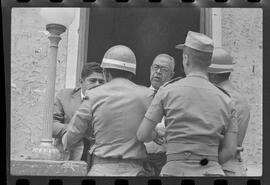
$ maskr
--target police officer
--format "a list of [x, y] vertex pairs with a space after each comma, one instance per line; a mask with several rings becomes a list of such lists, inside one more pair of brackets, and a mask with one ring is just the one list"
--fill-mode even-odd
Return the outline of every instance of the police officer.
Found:
[[183, 51], [183, 64], [186, 78], [169, 82], [159, 89], [150, 106], [146, 114], [144, 119], [137, 132], [137, 139], [146, 142], [152, 140], [157, 136], [153, 130], [157, 123], [165, 116], [165, 122], [166, 130], [165, 134], [167, 143], [167, 162], [162, 169], [161, 176], [222, 176], [224, 173], [219, 163], [223, 163], [233, 156], [236, 150], [237, 128], [234, 117], [234, 111], [232, 107], [230, 98], [208, 81], [207, 69], [210, 64], [213, 50], [213, 41], [208, 37], [203, 34], [189, 31], [186, 38], [185, 44], [175, 46]]
[[250, 118], [250, 109], [247, 101], [245, 97], [241, 95], [241, 94], [234, 86], [229, 79], [230, 75], [233, 70], [233, 59], [228, 52], [221, 48], [215, 48], [213, 54], [212, 58], [212, 62], [208, 69], [209, 77], [210, 81], [230, 94], [232, 101], [234, 101], [234, 105], [236, 110], [236, 115], [238, 126], [237, 154], [229, 161], [222, 165], [224, 171], [226, 175], [231, 176], [246, 176], [246, 170], [243, 165], [240, 153], [243, 149], [242, 145], [247, 129]]
[[89, 152], [92, 154], [92, 164], [88, 176], [130, 176], [145, 175], [145, 171], [143, 165], [143, 161], [146, 157], [146, 150], [144, 144], [136, 139], [136, 132], [152, 99], [152, 91], [148, 88], [134, 84], [130, 79], [136, 72], [136, 59], [134, 54], [130, 48], [122, 45], [118, 45], [109, 49], [104, 55], [101, 66], [104, 70], [104, 76], [107, 83], [97, 88], [87, 92], [88, 99], [83, 102], [76, 113], [73, 118], [73, 126], [69, 128], [65, 136], [64, 142], [67, 148], [71, 147], [75, 143], [83, 136], [88, 127], [92, 127], [95, 139], [95, 143]]

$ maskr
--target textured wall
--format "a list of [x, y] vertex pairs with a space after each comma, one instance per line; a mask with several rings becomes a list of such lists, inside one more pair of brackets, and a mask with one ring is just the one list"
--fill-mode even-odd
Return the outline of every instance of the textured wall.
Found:
[[246, 137], [244, 143], [245, 150], [243, 153], [243, 157], [248, 167], [253, 168], [257, 171], [261, 172], [262, 156], [262, 63], [263, 65], [262, 56], [262, 42], [263, 38], [262, 33], [262, 9], [246, 9], [230, 8], [228, 9], [222, 9], [222, 46], [230, 52], [236, 62], [235, 66], [235, 70], [232, 75], [232, 80], [236, 87], [240, 89], [247, 98], [251, 106], [251, 121], [250, 121]]
[[[47, 57], [48, 46], [49, 42], [45, 30], [45, 24], [39, 14], [40, 9], [36, 8], [17, 8], [12, 10], [11, 41], [11, 83], [12, 87], [11, 92], [11, 157], [15, 158], [29, 155], [34, 145], [38, 144], [40, 139], [42, 126], [43, 110], [43, 100], [45, 92], [47, 75], [47, 66], [48, 62]], [[66, 60], [67, 40], [67, 33], [64, 33], [59, 45], [59, 49], [57, 67], [56, 91], [64, 87], [65, 81]]]

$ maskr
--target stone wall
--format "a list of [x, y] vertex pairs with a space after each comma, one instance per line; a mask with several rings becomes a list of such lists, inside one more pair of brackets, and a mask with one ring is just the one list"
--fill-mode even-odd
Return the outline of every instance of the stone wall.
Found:
[[[11, 118], [11, 157], [16, 158], [25, 157], [29, 155], [33, 147], [38, 144], [41, 136], [43, 113], [43, 102], [46, 86], [48, 59], [47, 56], [49, 41], [47, 37], [48, 36], [45, 28], [45, 24], [39, 13], [40, 9], [36, 8], [13, 8], [12, 11], [11, 38]], [[67, 41], [67, 31], [62, 36], [59, 47], [57, 66], [56, 92], [60, 89], [64, 88], [65, 80]]]
[[231, 53], [236, 63], [235, 66], [235, 70], [232, 74], [232, 80], [236, 87], [239, 88], [248, 100], [251, 107], [251, 121], [250, 121], [246, 137], [244, 141], [244, 145], [245, 149], [243, 155], [244, 160], [249, 168], [256, 170], [256, 174], [261, 173], [262, 169], [262, 64], [263, 66], [262, 55], [263, 50], [262, 43], [263, 39], [262, 16], [262, 9], [249, 9], [229, 8], [227, 9], [222, 9], [222, 46]]

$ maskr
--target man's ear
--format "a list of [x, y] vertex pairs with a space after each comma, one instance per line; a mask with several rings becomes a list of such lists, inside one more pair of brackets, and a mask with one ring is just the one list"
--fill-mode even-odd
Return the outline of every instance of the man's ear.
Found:
[[83, 83], [83, 79], [81, 77], [79, 80], [80, 85], [81, 84]]
[[183, 64], [187, 66], [189, 65], [188, 55], [184, 54], [183, 55]]
[[176, 72], [172, 72], [170, 78], [171, 79], [174, 77], [175, 73]]
[[109, 71], [105, 70], [103, 73], [103, 74], [105, 81], [105, 82], [109, 82], [112, 78], [112, 77]]

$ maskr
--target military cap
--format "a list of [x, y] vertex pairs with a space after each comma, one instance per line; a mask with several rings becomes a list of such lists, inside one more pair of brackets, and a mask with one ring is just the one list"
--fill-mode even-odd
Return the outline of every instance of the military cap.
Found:
[[213, 40], [207, 36], [201, 33], [193, 32], [194, 31], [189, 31], [186, 38], [185, 43], [183, 44], [176, 45], [176, 48], [179, 49], [183, 49], [184, 47], [184, 46], [203, 52], [212, 53], [214, 48]]

